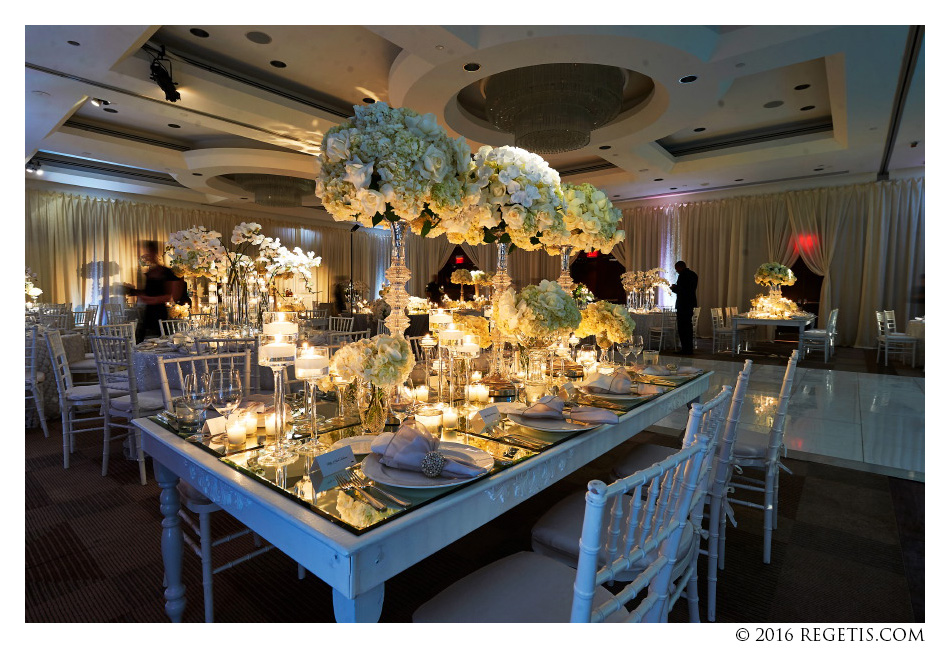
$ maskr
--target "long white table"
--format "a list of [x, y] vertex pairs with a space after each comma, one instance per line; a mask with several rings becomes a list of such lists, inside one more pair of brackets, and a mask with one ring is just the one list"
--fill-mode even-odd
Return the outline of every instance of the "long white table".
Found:
[[799, 357], [803, 357], [804, 353], [802, 335], [806, 328], [816, 320], [814, 314], [807, 318], [781, 319], [774, 319], [749, 317], [747, 313], [742, 313], [732, 317], [732, 351], [733, 355], [737, 355], [739, 346], [738, 329], [738, 325], [771, 326], [784, 326], [797, 327], [799, 330], [799, 346], [798, 344]]
[[144, 417], [132, 422], [142, 430], [144, 452], [153, 457], [156, 480], [161, 488], [162, 550], [166, 578], [165, 609], [172, 622], [180, 622], [187, 602], [181, 578], [183, 541], [178, 514], [180, 503], [177, 486], [181, 477], [222, 508], [333, 588], [334, 613], [338, 622], [375, 622], [381, 614], [385, 581], [507, 511], [700, 396], [708, 389], [711, 371], [621, 416], [620, 422], [583, 433], [522, 462], [462, 488], [365, 533], [357, 536], [266, 486], [234, 470], [219, 459]]

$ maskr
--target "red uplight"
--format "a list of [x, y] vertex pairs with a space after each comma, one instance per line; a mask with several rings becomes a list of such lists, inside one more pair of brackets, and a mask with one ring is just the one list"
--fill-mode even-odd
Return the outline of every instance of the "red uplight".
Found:
[[599, 251], [598, 250], [594, 250], [587, 253], [587, 257], [590, 258], [594, 258], [598, 257], [599, 253]]
[[795, 245], [797, 251], [811, 251], [817, 242], [817, 237], [813, 234], [806, 234], [798, 235]]

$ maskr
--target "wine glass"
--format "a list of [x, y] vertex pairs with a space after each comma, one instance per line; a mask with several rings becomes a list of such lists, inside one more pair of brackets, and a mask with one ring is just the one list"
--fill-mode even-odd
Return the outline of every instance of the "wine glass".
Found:
[[585, 375], [588, 373], [596, 361], [597, 355], [595, 344], [582, 344], [577, 355], [577, 361], [584, 369]]
[[634, 355], [634, 364], [637, 364], [637, 357], [639, 357], [642, 352], [644, 348], [644, 341], [642, 335], [634, 335], [631, 340], [632, 352]]
[[211, 372], [208, 384], [210, 395], [210, 404], [221, 414], [225, 417], [225, 429], [230, 415], [239, 405], [243, 396], [241, 374], [240, 370], [226, 369], [216, 369]]
[[405, 419], [414, 414], [419, 405], [415, 393], [411, 379], [409, 379], [403, 384], [396, 385], [393, 389], [389, 399], [389, 407], [392, 414], [399, 422], [401, 426]]
[[210, 376], [206, 373], [193, 373], [184, 376], [182, 388], [184, 400], [189, 408], [199, 412], [197, 422], [200, 436], [203, 424], [207, 416], [207, 409], [210, 405], [211, 401], [210, 382]]
[[627, 359], [629, 355], [633, 352], [633, 345], [632, 340], [626, 340], [617, 345], [617, 349], [623, 358], [623, 367], [626, 368], [627, 364]]

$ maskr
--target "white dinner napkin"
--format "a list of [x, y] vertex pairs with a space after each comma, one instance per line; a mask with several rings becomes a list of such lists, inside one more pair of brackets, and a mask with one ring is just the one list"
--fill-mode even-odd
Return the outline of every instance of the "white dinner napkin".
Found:
[[601, 393], [621, 395], [629, 395], [631, 391], [632, 380], [626, 370], [622, 369], [618, 369], [610, 374], [598, 374], [594, 377], [582, 383], [588, 392], [596, 394]]
[[665, 367], [658, 365], [650, 365], [643, 369], [640, 373], [644, 375], [663, 376], [667, 376], [671, 375], [671, 371]]
[[557, 396], [547, 395], [541, 397], [532, 405], [523, 411], [521, 416], [528, 418], [551, 419], [564, 419], [563, 412], [564, 404], [564, 400]]
[[[378, 435], [371, 445], [371, 449], [378, 457], [380, 463], [393, 468], [418, 472], [423, 472], [422, 463], [427, 454], [439, 449], [440, 441], [436, 438], [422, 425], [416, 422], [414, 418], [408, 418], [395, 433], [385, 432]], [[488, 470], [477, 466], [461, 459], [445, 457], [440, 477], [473, 477], [484, 473]]]

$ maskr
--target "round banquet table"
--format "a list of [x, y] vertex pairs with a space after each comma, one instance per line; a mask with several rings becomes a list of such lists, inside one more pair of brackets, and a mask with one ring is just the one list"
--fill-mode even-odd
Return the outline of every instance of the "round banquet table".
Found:
[[923, 318], [908, 321], [905, 331], [907, 334], [917, 339], [915, 364], [923, 365], [925, 357], [924, 346], [925, 348], [925, 322]]
[[629, 312], [628, 313], [635, 324], [634, 334], [642, 336], [645, 344], [644, 348], [648, 348], [649, 342], [649, 332], [651, 327], [658, 327], [662, 325], [662, 311], [645, 313]]
[[[48, 345], [45, 334], [40, 331], [36, 341], [36, 353], [37, 373], [41, 372], [45, 375], [45, 379], [41, 384], [44, 412], [46, 419], [60, 417], [59, 397], [51, 362]], [[61, 337], [66, 354], [68, 362], [73, 363], [84, 359], [84, 345], [82, 336], [76, 332], [75, 334], [65, 334]], [[39, 425], [39, 418], [35, 404], [31, 401], [27, 401], [25, 412], [25, 428], [31, 428]]]
[[[189, 351], [159, 350], [145, 350], [133, 349], [133, 362], [138, 389], [141, 392], [161, 389], [161, 380], [158, 366], [161, 358], [178, 357], [187, 357], [195, 354]], [[250, 387], [252, 391], [260, 390], [267, 391], [274, 389], [273, 372], [270, 368], [257, 366], [257, 351], [255, 347], [251, 354], [251, 367], [252, 383]], [[169, 389], [182, 389], [176, 372], [168, 372]], [[287, 367], [288, 379], [294, 379], [293, 367]]]

